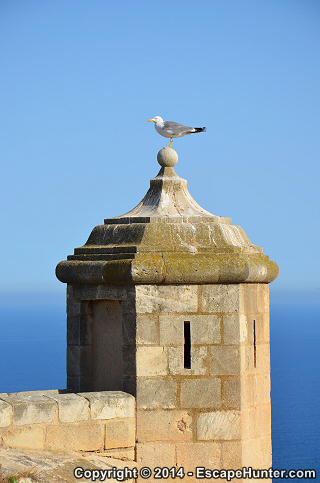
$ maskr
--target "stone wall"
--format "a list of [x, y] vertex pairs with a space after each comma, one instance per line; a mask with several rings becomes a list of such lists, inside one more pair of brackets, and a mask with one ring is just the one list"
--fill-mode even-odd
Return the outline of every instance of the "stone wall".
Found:
[[135, 397], [122, 392], [114, 392], [62, 393], [57, 390], [22, 392], [8, 394], [4, 393], [0, 394], [0, 446], [7, 448], [19, 448], [58, 451], [100, 451], [107, 455], [120, 458], [124, 457], [133, 460], [135, 455], [135, 435], [136, 431], [135, 406]]

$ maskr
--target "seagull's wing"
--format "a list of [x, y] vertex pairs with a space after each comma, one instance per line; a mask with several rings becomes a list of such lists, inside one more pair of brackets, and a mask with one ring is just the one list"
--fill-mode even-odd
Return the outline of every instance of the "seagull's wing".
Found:
[[164, 130], [169, 134], [175, 135], [179, 135], [183, 133], [190, 133], [195, 132], [195, 128], [185, 126], [178, 123], [169, 121], [165, 121], [162, 128]]

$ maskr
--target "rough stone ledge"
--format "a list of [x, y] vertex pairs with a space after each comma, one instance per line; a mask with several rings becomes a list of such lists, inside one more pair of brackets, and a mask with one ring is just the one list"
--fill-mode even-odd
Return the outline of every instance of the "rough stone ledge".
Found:
[[74, 422], [92, 419], [102, 419], [125, 418], [135, 417], [135, 399], [133, 395], [118, 391], [110, 391], [79, 393], [67, 393], [63, 391], [56, 390], [40, 391], [41, 390], [17, 393], [0, 393], [0, 427], [5, 427], [11, 424], [18, 425], [48, 422], [53, 422], [56, 411], [58, 415], [59, 422]]
[[[126, 467], [133, 468], [137, 466], [132, 457], [131, 453], [118, 451], [118, 453], [105, 452], [83, 453], [69, 451], [55, 452], [34, 450], [10, 449], [0, 447], [0, 451], [1, 471], [7, 475], [15, 475], [33, 470], [37, 477], [36, 481], [40, 483], [71, 483], [84, 480], [76, 479], [73, 475], [74, 468], [79, 467], [86, 469], [93, 469], [110, 470], [114, 467], [121, 469]], [[136, 480], [130, 479], [126, 483], [134, 482]], [[29, 481], [35, 481], [32, 477]]]
[[61, 451], [59, 450], [88, 451], [107, 450], [117, 457], [119, 454], [132, 455], [135, 442], [136, 425], [135, 420], [135, 399], [132, 395], [122, 392], [112, 391], [94, 392], [78, 394], [55, 390], [50, 391], [35, 391], [16, 393], [1, 393], [0, 398], [0, 447], [9, 448], [17, 448]]

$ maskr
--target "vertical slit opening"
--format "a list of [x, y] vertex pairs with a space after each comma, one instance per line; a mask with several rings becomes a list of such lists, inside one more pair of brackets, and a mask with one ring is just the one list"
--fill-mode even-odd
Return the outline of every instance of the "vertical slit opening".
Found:
[[185, 320], [184, 325], [184, 368], [186, 369], [190, 369], [191, 367], [191, 339], [190, 322]]
[[254, 353], [254, 366], [256, 369], [256, 322], [254, 319], [253, 324], [253, 337]]

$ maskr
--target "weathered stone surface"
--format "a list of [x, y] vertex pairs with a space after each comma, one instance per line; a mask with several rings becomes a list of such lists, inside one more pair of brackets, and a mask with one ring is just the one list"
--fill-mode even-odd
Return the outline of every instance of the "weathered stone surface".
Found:
[[17, 425], [21, 425], [34, 423], [51, 422], [56, 414], [57, 406], [56, 402], [44, 396], [32, 395], [20, 395], [16, 393], [18, 395], [9, 395], [3, 398], [7, 403], [11, 404], [13, 411], [13, 423]]
[[138, 442], [148, 442], [163, 441], [167, 442], [174, 441], [192, 441], [192, 414], [185, 410], [158, 410], [137, 410], [137, 438]]
[[246, 343], [248, 338], [248, 323], [246, 315], [242, 314], [232, 314], [228, 315], [223, 315], [223, 336], [225, 345], [231, 344], [235, 344]]
[[147, 466], [153, 469], [160, 466], [160, 467], [165, 466], [170, 468], [176, 464], [175, 446], [173, 443], [155, 442], [153, 443], [147, 443], [137, 444], [137, 462], [140, 467]]
[[137, 408], [151, 409], [160, 408], [166, 408], [171, 409], [176, 407], [176, 402], [177, 384], [175, 381], [158, 378], [138, 378], [137, 383]]
[[205, 285], [201, 286], [201, 294], [200, 298], [201, 304], [201, 311], [205, 313], [235, 313], [239, 312], [240, 308], [240, 285], [233, 284], [235, 285]]
[[[0, 452], [1, 470], [7, 475], [17, 475], [26, 472], [30, 472], [33, 468], [37, 479], [31, 478], [32, 482], [49, 483], [75, 483], [81, 481], [73, 476], [74, 469], [80, 467], [87, 469], [95, 469], [110, 470], [114, 467], [121, 469], [125, 467], [132, 468], [137, 466], [136, 462], [126, 460], [126, 461], [112, 457], [106, 457], [111, 451], [104, 453], [80, 453], [69, 451], [57, 452], [43, 451], [27, 449], [5, 449], [0, 447]], [[126, 480], [127, 483], [133, 483], [133, 480]]]
[[221, 468], [228, 469], [232, 469], [236, 470], [242, 468], [244, 465], [242, 459], [242, 442], [238, 441], [239, 442], [231, 441], [224, 441], [221, 445], [221, 453], [222, 459], [221, 464]]
[[209, 348], [210, 354], [210, 373], [213, 375], [233, 375], [240, 374], [240, 353], [238, 348], [234, 346], [213, 346]]
[[89, 419], [90, 414], [89, 401], [86, 399], [76, 394], [56, 394], [52, 396], [50, 395], [46, 396], [53, 399], [58, 403], [59, 419], [62, 422], [72, 422], [85, 420]]
[[165, 147], [167, 148], [163, 148], [158, 152], [157, 156], [157, 160], [161, 167], [172, 167], [176, 165], [178, 161], [178, 155], [176, 151], [169, 147]]
[[181, 392], [180, 399], [182, 407], [189, 408], [193, 407], [196, 408], [200, 408], [219, 407], [221, 404], [221, 382], [219, 378], [214, 378], [210, 379], [188, 379], [181, 382]]
[[[188, 442], [184, 443], [177, 443], [177, 467], [183, 466], [186, 474], [189, 470], [194, 472], [197, 466], [213, 469], [220, 467], [221, 453], [220, 444], [215, 442], [195, 442], [191, 443]], [[191, 481], [198, 481], [193, 477], [188, 480]], [[183, 481], [188, 477], [186, 476]]]
[[168, 347], [169, 355], [169, 366], [170, 374], [175, 375], [204, 375], [209, 373], [208, 364], [208, 358], [207, 347], [203, 346], [191, 348], [191, 369], [184, 368], [184, 349], [181, 345], [181, 347]]
[[156, 346], [148, 347], [141, 346], [136, 349], [136, 352], [137, 376], [162, 376], [168, 374], [168, 369], [167, 352], [165, 348]]
[[[8, 403], [0, 399], [0, 427], [5, 427], [10, 425], [12, 420], [12, 415], [13, 411], [12, 410], [12, 406]], [[4, 393], [2, 394], [6, 396]]]
[[46, 428], [46, 449], [54, 451], [58, 450], [75, 451], [96, 451], [103, 448], [104, 442], [104, 436], [105, 428], [103, 424], [96, 423], [92, 422], [88, 423], [84, 422], [79, 423], [52, 425], [48, 425]]
[[269, 289], [267, 284], [262, 284], [257, 283], [253, 284], [246, 284], [242, 286], [241, 312], [250, 314], [269, 313]]
[[176, 313], [183, 312], [188, 313], [197, 311], [197, 287], [190, 285], [164, 286], [166, 285], [136, 285], [136, 307], [137, 313], [168, 312], [172, 312]]
[[44, 449], [45, 445], [45, 435], [44, 428], [39, 425], [27, 425], [23, 426], [14, 426], [9, 430], [5, 433], [0, 433], [1, 446], [4, 446], [8, 448], [13, 448]]
[[135, 445], [135, 441], [136, 427], [135, 418], [117, 418], [106, 421], [105, 428], [105, 436], [104, 447], [106, 451], [106, 449], [131, 447]]
[[90, 402], [91, 416], [92, 419], [111, 419], [119, 417], [120, 418], [130, 418], [135, 416], [135, 399], [132, 395], [118, 391], [103, 391], [99, 392], [93, 392], [79, 393], [79, 395], [85, 398]]
[[191, 336], [192, 344], [215, 344], [219, 343], [221, 339], [220, 332], [220, 317], [215, 315], [160, 315], [159, 319], [160, 329], [160, 345], [183, 345], [184, 338], [183, 325], [185, 321], [189, 321], [191, 328]]
[[[135, 460], [135, 446], [128, 448], [121, 448], [105, 449], [103, 453], [104, 458], [105, 457], [114, 458], [125, 461], [131, 460]], [[106, 461], [108, 461], [107, 458]]]
[[224, 377], [222, 380], [222, 405], [224, 409], [241, 409], [241, 381], [240, 377]]
[[256, 374], [253, 380], [254, 396], [254, 404], [256, 405], [269, 404], [270, 402], [270, 374]]
[[207, 413], [203, 413], [199, 415], [197, 423], [197, 439], [200, 440], [218, 440], [216, 439], [227, 440], [240, 439], [241, 435], [241, 419], [239, 411], [234, 411], [231, 410], [227, 411], [216, 411]]
[[159, 345], [159, 329], [158, 316], [156, 315], [154, 316], [150, 314], [143, 315], [139, 314], [137, 317], [137, 325], [136, 340], [133, 341], [140, 345], [148, 345], [152, 344], [155, 345]]

